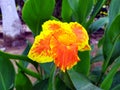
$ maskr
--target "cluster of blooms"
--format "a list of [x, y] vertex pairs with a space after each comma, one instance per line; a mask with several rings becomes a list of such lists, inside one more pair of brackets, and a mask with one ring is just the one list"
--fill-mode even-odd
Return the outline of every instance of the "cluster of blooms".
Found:
[[69, 69], [73, 67], [80, 59], [78, 56], [78, 50], [81, 51], [91, 50], [90, 49], [90, 47], [88, 43], [89, 39], [88, 35], [86, 31], [83, 26], [77, 23], [78, 22], [73, 22], [67, 23], [59, 21], [52, 20], [48, 20], [42, 25], [42, 29], [41, 33], [37, 36], [36, 35], [35, 40], [32, 47], [31, 48], [29, 52], [28, 57], [33, 60], [40, 63], [44, 63], [54, 61], [55, 65], [61, 69], [64, 72]]

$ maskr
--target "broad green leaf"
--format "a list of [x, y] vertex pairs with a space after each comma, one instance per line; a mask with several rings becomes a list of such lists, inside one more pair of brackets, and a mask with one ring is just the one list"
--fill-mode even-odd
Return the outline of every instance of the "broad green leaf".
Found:
[[119, 36], [120, 32], [120, 24], [119, 26], [120, 20], [120, 15], [118, 15], [114, 20], [109, 29], [107, 29], [106, 33], [105, 31], [105, 36], [103, 46], [103, 52], [105, 60], [103, 66], [103, 70], [104, 72], [107, 67], [109, 63], [110, 65], [115, 59], [116, 58], [120, 55], [120, 50], [118, 49], [120, 45], [120, 34]]
[[115, 46], [111, 57], [110, 60], [109, 65], [111, 65], [114, 60], [119, 56], [120, 56], [120, 50], [117, 48], [120, 48], [120, 36], [116, 42], [115, 41]]
[[[33, 90], [47, 90], [48, 89], [49, 79], [45, 79], [45, 80], [40, 81], [36, 83], [33, 87]], [[59, 77], [57, 74], [55, 81], [55, 86], [57, 89], [55, 90], [72, 90], [68, 88], [65, 84]], [[51, 88], [51, 90], [52, 90], [52, 89]]]
[[[114, 75], [113, 81], [111, 87], [111, 89], [118, 87], [120, 84], [120, 71], [116, 71], [118, 72]], [[120, 88], [119, 87], [119, 89], [120, 89]]]
[[68, 0], [70, 7], [74, 10], [72, 11], [77, 11], [78, 7], [79, 0]]
[[94, 4], [98, 3], [97, 2], [97, 0], [94, 0]]
[[73, 15], [75, 19], [75, 21], [78, 21], [79, 23], [79, 19], [78, 12], [77, 14], [79, 0], [68, 0], [68, 2], [73, 12]]
[[84, 24], [88, 18], [89, 14], [90, 15], [93, 5], [94, 1], [93, 3], [93, 0], [68, 0], [69, 3], [71, 8], [72, 8], [73, 12], [73, 13], [75, 17], [78, 22], [83, 24], [84, 26]]
[[60, 76], [57, 75], [56, 78], [55, 82], [56, 90], [75, 90], [73, 89], [68, 88], [64, 82], [62, 81], [64, 80], [61, 80]]
[[17, 76], [16, 74], [15, 82], [15, 86], [16, 90], [32, 90], [32, 84], [28, 77], [23, 73], [22, 72], [18, 72]]
[[8, 59], [5, 57], [0, 56], [0, 90], [7, 90], [13, 85], [15, 76], [15, 71], [13, 66], [9, 59]]
[[62, 0], [62, 13], [61, 11], [62, 20], [65, 21], [70, 22], [72, 18], [72, 10], [68, 2], [68, 0]]
[[47, 90], [48, 86], [48, 81], [50, 80], [46, 79], [41, 81], [40, 81], [36, 83], [33, 87], [33, 90]]
[[78, 10], [77, 11], [79, 18], [79, 22], [83, 24], [84, 27], [84, 23], [85, 24], [87, 20], [89, 15], [90, 15], [92, 8], [93, 8], [94, 0], [79, 0]]
[[108, 23], [108, 17], [104, 17], [102, 18], [101, 18], [97, 20], [90, 25], [89, 30], [88, 32], [92, 34], [94, 32], [98, 30], [100, 30], [98, 29], [104, 26], [104, 25]]
[[86, 27], [90, 27], [89, 26], [93, 21], [95, 17], [100, 10], [103, 5], [106, 1], [107, 0], [98, 0], [100, 1], [97, 0], [97, 2], [94, 7], [92, 13], [91, 13], [89, 21], [87, 23]]
[[110, 26], [114, 20], [118, 15], [119, 13], [120, 15], [120, 4], [119, 6], [120, 0], [111, 0], [109, 12], [109, 22], [110, 22], [108, 26], [109, 28]]
[[120, 24], [119, 26], [120, 20], [120, 13], [118, 16], [114, 18], [114, 20], [109, 29], [106, 33], [107, 33], [112, 43], [114, 43], [114, 42], [116, 38], [120, 33]]
[[22, 17], [25, 22], [29, 27], [32, 31], [34, 35], [38, 35], [39, 34], [41, 30], [41, 26], [43, 23], [45, 21], [49, 19], [50, 19], [50, 18], [52, 15], [54, 8], [55, 4], [55, 0], [27, 0], [24, 5], [23, 9], [22, 10]]
[[72, 82], [73, 82], [74, 87], [75, 85], [76, 90], [101, 90], [101, 89], [93, 85], [87, 78], [82, 75], [78, 73], [73, 70], [69, 70], [68, 73]]
[[74, 87], [72, 82], [67, 72], [63, 73], [62, 71], [60, 74], [61, 81], [62, 79], [63, 81], [67, 87], [68, 87], [72, 90], [75, 90], [75, 87]]
[[85, 52], [80, 52], [78, 53], [79, 55], [80, 60], [74, 68], [74, 70], [87, 76], [89, 74], [90, 66], [90, 55], [89, 51], [83, 51]]
[[99, 80], [99, 78], [101, 74], [101, 66], [97, 65], [91, 68], [91, 74], [90, 72], [89, 77], [90, 81], [91, 81], [96, 84]]
[[44, 78], [49, 77], [54, 64], [55, 63], [52, 62], [48, 63], [41, 63], [40, 66], [42, 70], [43, 68], [44, 72]]
[[120, 66], [120, 57], [118, 57], [114, 63], [110, 71], [107, 75], [106, 77], [101, 84], [101, 86], [100, 87], [105, 90], [109, 90], [113, 80], [113, 78]]
[[120, 84], [118, 85], [114, 88], [111, 90], [120, 90]]

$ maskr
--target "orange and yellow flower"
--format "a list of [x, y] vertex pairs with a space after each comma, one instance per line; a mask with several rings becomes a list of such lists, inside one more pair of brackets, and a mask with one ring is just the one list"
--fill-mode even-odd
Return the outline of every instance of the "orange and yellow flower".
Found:
[[32, 47], [31, 48], [29, 52], [28, 57], [35, 61], [39, 63], [44, 63], [54, 61], [54, 62], [56, 65], [58, 67], [64, 72], [69, 69], [73, 67], [80, 59], [78, 56], [78, 50], [81, 51], [91, 50], [90, 49], [90, 47], [88, 43], [89, 39], [87, 32], [82, 25], [78, 24], [77, 22], [65, 23], [58, 21], [52, 20], [48, 20], [50, 21], [46, 21], [42, 26], [42, 30], [40, 34], [41, 35], [36, 36], [35, 40]]

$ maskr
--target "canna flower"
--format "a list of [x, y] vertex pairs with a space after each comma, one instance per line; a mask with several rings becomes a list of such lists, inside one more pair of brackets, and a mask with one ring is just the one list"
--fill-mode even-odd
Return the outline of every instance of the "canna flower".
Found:
[[78, 22], [65, 23], [58, 21], [52, 20], [48, 20], [50, 21], [46, 21], [42, 26], [42, 30], [40, 34], [41, 35], [36, 36], [35, 40], [32, 47], [31, 48], [28, 54], [28, 57], [33, 60], [39, 63], [45, 63], [54, 61], [55, 65], [61, 69], [64, 73], [67, 70], [72, 68], [80, 59], [78, 56], [78, 50], [81, 51], [91, 50], [90, 49], [90, 47], [88, 43], [89, 38], [87, 33], [83, 26], [77, 23]]

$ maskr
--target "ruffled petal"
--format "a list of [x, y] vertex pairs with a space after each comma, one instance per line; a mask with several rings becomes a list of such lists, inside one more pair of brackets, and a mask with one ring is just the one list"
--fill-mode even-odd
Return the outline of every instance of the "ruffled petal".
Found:
[[56, 65], [58, 67], [64, 72], [69, 69], [71, 68], [80, 60], [78, 56], [78, 49], [77, 45], [73, 44], [74, 45], [67, 46], [59, 42], [53, 37], [54, 38], [52, 38], [50, 43], [51, 43], [52, 52], [55, 53], [54, 60], [54, 62]]
[[[84, 27], [81, 27], [83, 26], [79, 24], [76, 22], [71, 22], [70, 24], [72, 31], [76, 34], [77, 40], [76, 38], [78, 45], [79, 48], [77, 48], [81, 51], [85, 51], [86, 50], [82, 50], [87, 46], [88, 46], [89, 37], [88, 36], [87, 32]], [[90, 47], [89, 45], [89, 49], [90, 51]]]
[[[87, 44], [82, 48], [79, 50], [83, 51], [87, 51], [91, 50], [91, 48], [89, 44]], [[78, 48], [79, 48], [79, 47], [78, 46]]]
[[35, 41], [32, 47], [29, 52], [28, 57], [33, 60], [40, 63], [50, 62], [53, 61], [52, 55], [50, 47], [50, 38], [51, 36], [46, 37], [45, 39], [41, 39], [41, 37], [39, 34], [35, 39]]
[[51, 20], [44, 22], [44, 24], [42, 26], [43, 31], [47, 31], [54, 32], [62, 28], [62, 22], [53, 20]]

